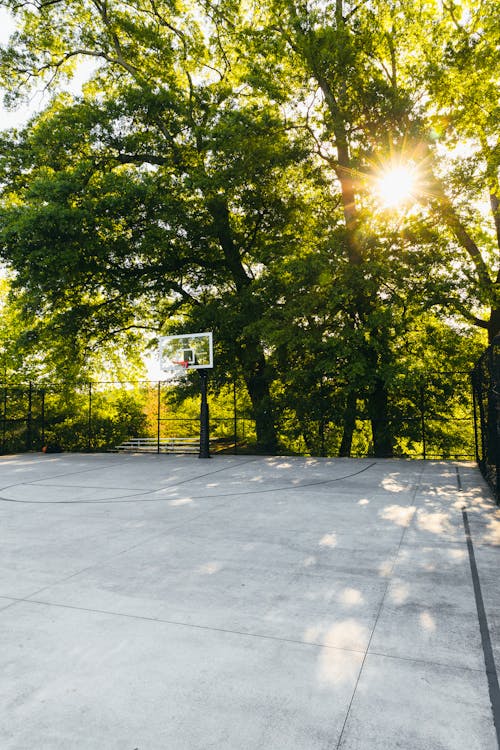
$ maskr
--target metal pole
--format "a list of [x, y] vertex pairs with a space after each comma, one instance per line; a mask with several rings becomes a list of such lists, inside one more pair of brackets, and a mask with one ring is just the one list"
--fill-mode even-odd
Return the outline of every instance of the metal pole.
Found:
[[27, 426], [27, 430], [26, 447], [27, 451], [30, 451], [32, 447], [32, 381], [29, 381], [28, 398]]
[[488, 436], [487, 431], [487, 422], [484, 403], [485, 397], [484, 378], [485, 380], [485, 359], [483, 355], [478, 365], [479, 369], [477, 381], [478, 392], [477, 397], [479, 412], [480, 430], [481, 452], [479, 464], [484, 474], [487, 470], [488, 445], [487, 440]]
[[46, 390], [42, 389], [41, 394], [41, 442], [43, 448], [45, 445], [45, 391]]
[[324, 389], [323, 385], [324, 381], [324, 375], [321, 375], [320, 384], [320, 401], [321, 415], [319, 427], [320, 438], [321, 452], [321, 456], [325, 457], [326, 453], [325, 446], [325, 426], [324, 403]]
[[479, 453], [478, 430], [477, 417], [477, 405], [475, 388], [474, 381], [474, 376], [473, 374], [472, 383], [473, 411], [474, 436], [474, 440], [476, 461], [479, 465], [480, 460]]
[[89, 382], [89, 389], [88, 412], [88, 443], [87, 448], [88, 446], [88, 451], [91, 451], [92, 443], [92, 384], [93, 383]]
[[489, 424], [489, 436], [492, 443], [492, 456], [494, 461], [495, 473], [496, 500], [498, 505], [500, 502], [500, 433], [499, 429], [500, 409], [500, 404], [499, 391], [500, 385], [497, 368], [497, 347], [499, 343], [498, 338], [495, 338], [490, 347], [489, 364], [490, 379], [489, 398], [488, 416]]
[[237, 378], [233, 377], [233, 408], [234, 430], [234, 454], [237, 455], [237, 402], [236, 383], [236, 379]]
[[161, 381], [158, 381], [157, 388], [157, 454], [160, 454], [160, 439], [161, 417]]
[[321, 450], [320, 448], [321, 456], [321, 457], [325, 457], [326, 456], [325, 447], [325, 427], [324, 418], [322, 417], [319, 424], [319, 431]]
[[6, 415], [7, 405], [7, 386], [5, 382], [4, 386], [3, 401], [3, 413], [2, 436], [2, 453], [5, 453], [6, 447], [6, 423], [7, 419]]
[[421, 422], [421, 431], [423, 450], [423, 459], [426, 460], [426, 443], [425, 420], [425, 394], [424, 387], [422, 384], [420, 387], [420, 400]]
[[209, 441], [209, 409], [207, 399], [207, 385], [208, 373], [206, 368], [204, 368], [199, 370], [200, 378], [201, 397], [200, 416], [200, 443], [199, 458], [210, 458]]

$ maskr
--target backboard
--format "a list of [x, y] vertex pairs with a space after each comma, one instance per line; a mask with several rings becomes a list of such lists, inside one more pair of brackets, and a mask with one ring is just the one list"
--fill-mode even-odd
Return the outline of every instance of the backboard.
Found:
[[183, 368], [186, 370], [191, 369], [204, 369], [213, 367], [213, 341], [212, 332], [204, 332], [200, 333], [184, 334], [161, 337], [159, 343], [159, 356], [161, 369], [167, 372], [178, 371]]

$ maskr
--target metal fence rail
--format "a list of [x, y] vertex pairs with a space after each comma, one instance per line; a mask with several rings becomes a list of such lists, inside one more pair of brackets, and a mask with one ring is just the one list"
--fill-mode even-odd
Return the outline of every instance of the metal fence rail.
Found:
[[476, 441], [476, 459], [483, 475], [493, 491], [497, 504], [500, 504], [500, 336], [497, 336], [485, 351], [478, 361], [472, 373], [472, 379], [474, 402], [474, 418]]
[[[162, 381], [132, 381], [128, 382], [93, 382], [80, 385], [0, 382], [0, 455], [29, 451], [100, 451], [113, 450], [119, 445], [133, 438], [145, 438], [159, 447], [165, 439], [199, 439], [200, 429], [199, 415], [186, 414], [182, 408], [174, 409], [168, 403], [169, 383]], [[214, 416], [210, 421], [213, 450], [231, 450], [236, 453], [239, 446], [255, 433], [254, 421], [245, 414], [232, 410], [225, 416]]]
[[[191, 404], [191, 412], [170, 397], [172, 386], [166, 381], [102, 382], [75, 384], [22, 383], [0, 382], [0, 452], [4, 454], [34, 450], [96, 451], [113, 450], [131, 439], [146, 438], [161, 452], [161, 441], [167, 438], [197, 438], [200, 433], [199, 409]], [[474, 415], [470, 373], [460, 371], [437, 371], [417, 382], [410, 378], [395, 381], [390, 394], [387, 426], [394, 438], [394, 455], [407, 458], [474, 460], [480, 454], [490, 473], [497, 463], [489, 460], [492, 449], [485, 449], [485, 437], [477, 448], [479, 414]], [[332, 375], [322, 377], [322, 399], [314, 401], [313, 394], [304, 394], [302, 414], [284, 409], [276, 418], [284, 452], [316, 456], [338, 456], [343, 435], [342, 396], [349, 384]], [[250, 407], [245, 407], [244, 385], [236, 381], [223, 399], [219, 393], [211, 393], [217, 408], [211, 409], [210, 438], [216, 441], [216, 449], [234, 453], [255, 448], [255, 426]], [[351, 456], [373, 455], [372, 434], [373, 421], [367, 412], [366, 403], [360, 396], [353, 417]], [[488, 424], [488, 410], [493, 402], [492, 397], [485, 396], [489, 387], [483, 383], [489, 372], [490, 361], [485, 355], [479, 368], [481, 385], [474, 388], [477, 413], [481, 412]]]

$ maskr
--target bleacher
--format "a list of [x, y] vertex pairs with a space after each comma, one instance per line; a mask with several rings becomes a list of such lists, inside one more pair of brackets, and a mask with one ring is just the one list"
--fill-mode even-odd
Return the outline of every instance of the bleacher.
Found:
[[171, 437], [158, 439], [153, 437], [139, 437], [137, 438], [132, 438], [115, 447], [116, 452], [164, 453], [187, 454], [198, 454], [200, 447], [200, 441], [199, 437]]

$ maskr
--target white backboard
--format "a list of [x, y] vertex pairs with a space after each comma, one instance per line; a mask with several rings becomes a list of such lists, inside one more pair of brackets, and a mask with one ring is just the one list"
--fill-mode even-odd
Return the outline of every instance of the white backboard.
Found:
[[204, 333], [181, 334], [161, 337], [159, 343], [159, 354], [160, 366], [163, 371], [169, 373], [181, 370], [213, 368], [213, 339], [212, 332], [202, 332]]

